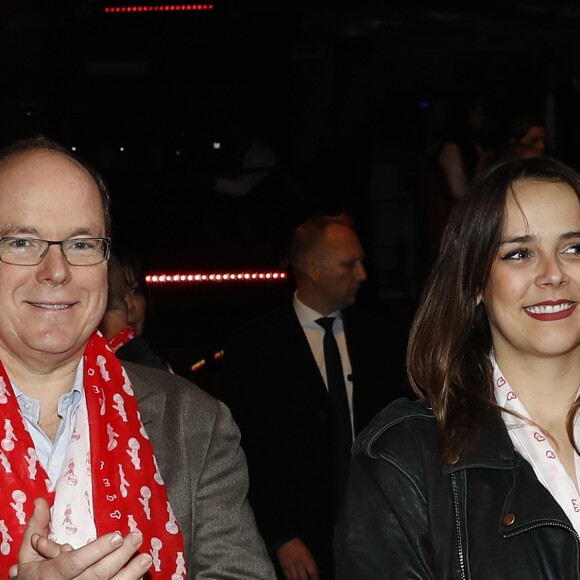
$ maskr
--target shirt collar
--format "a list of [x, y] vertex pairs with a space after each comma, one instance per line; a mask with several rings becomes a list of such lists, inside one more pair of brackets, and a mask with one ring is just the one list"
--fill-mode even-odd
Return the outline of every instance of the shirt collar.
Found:
[[[305, 326], [320, 328], [318, 324], [314, 321], [324, 316], [320, 313], [309, 307], [299, 300], [297, 296], [297, 292], [295, 292], [293, 298], [293, 303], [296, 314], [300, 323], [304, 328]], [[340, 309], [328, 315], [342, 320], [342, 315]]]

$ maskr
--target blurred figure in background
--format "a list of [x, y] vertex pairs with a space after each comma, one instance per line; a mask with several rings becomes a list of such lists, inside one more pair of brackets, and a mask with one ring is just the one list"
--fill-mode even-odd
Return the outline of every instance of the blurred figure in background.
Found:
[[129, 322], [129, 310], [126, 298], [129, 291], [126, 280], [126, 272], [116, 256], [112, 252], [108, 262], [108, 293], [106, 310], [99, 325], [99, 330], [108, 341], [113, 351], [120, 359], [161, 369], [168, 370], [167, 366], [146, 341]]
[[484, 172], [497, 163], [504, 161], [541, 156], [545, 154], [546, 146], [546, 128], [543, 121], [538, 117], [530, 115], [520, 115], [513, 118], [509, 124], [503, 142], [497, 147], [488, 151], [482, 155], [479, 168], [478, 173]]
[[528, 152], [520, 156], [524, 158], [544, 155], [546, 148], [546, 128], [544, 123], [541, 119], [534, 116], [517, 116], [511, 123], [508, 130], [507, 138], [507, 142], [511, 144], [520, 144], [528, 147]]
[[[403, 338], [381, 317], [378, 308], [370, 311], [356, 301], [361, 285], [365, 280], [364, 251], [348, 215], [314, 216], [297, 227], [290, 249], [290, 260], [296, 283], [295, 292], [280, 309], [254, 317], [247, 325], [232, 332], [225, 345], [223, 363], [224, 376], [222, 397], [229, 406], [242, 434], [242, 445], [247, 455], [250, 475], [250, 499], [258, 524], [281, 579], [312, 579], [331, 580], [334, 576], [332, 540], [335, 518], [344, 485], [343, 458], [347, 458], [346, 471], [350, 464], [350, 448], [354, 437], [386, 403], [403, 391]], [[340, 416], [329, 385], [331, 363], [326, 358], [324, 344], [325, 333], [319, 319], [326, 317], [338, 345], [345, 402]], [[348, 434], [345, 440], [338, 441], [337, 427], [344, 427]]]
[[[116, 247], [115, 255], [122, 270], [124, 275], [125, 287], [125, 299], [127, 306], [127, 324], [134, 329], [136, 336], [143, 337], [149, 346], [149, 338], [145, 332], [145, 323], [148, 316], [153, 316], [154, 309], [147, 285], [141, 262], [135, 253], [131, 251], [126, 247]], [[163, 355], [156, 354], [165, 369], [174, 372], [173, 368]]]
[[417, 215], [417, 245], [424, 249], [418, 258], [419, 284], [423, 284], [436, 258], [444, 230], [452, 212], [477, 174], [483, 155], [497, 145], [497, 108], [494, 101], [484, 93], [478, 91], [455, 97], [441, 97], [430, 102], [423, 117], [423, 129], [411, 172], [411, 186], [414, 192]]
[[143, 335], [148, 302], [146, 284], [140, 268], [140, 264], [134, 264], [127, 261], [122, 263], [124, 272], [126, 285], [127, 285], [126, 299], [128, 307], [128, 319], [129, 323], [135, 330], [138, 335]]
[[116, 248], [115, 254], [124, 274], [126, 289], [125, 299], [127, 303], [128, 324], [133, 327], [137, 335], [142, 335], [144, 331], [146, 317], [147, 313], [151, 306], [144, 274], [142, 268], [141, 262], [134, 253], [125, 248]]
[[[491, 115], [488, 103], [484, 96], [477, 94], [449, 104], [447, 133], [438, 152], [437, 159], [445, 177], [447, 194], [452, 199], [452, 206], [463, 197], [467, 188], [476, 176], [480, 159], [483, 153], [489, 149], [491, 145], [487, 137], [490, 132], [490, 124], [496, 122]], [[447, 215], [442, 225], [443, 229], [449, 216]], [[443, 235], [440, 230], [439, 238]]]

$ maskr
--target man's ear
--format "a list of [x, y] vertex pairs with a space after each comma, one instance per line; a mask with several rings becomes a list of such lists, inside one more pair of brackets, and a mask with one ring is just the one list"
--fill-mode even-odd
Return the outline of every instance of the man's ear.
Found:
[[309, 277], [315, 280], [318, 278], [319, 270], [319, 265], [318, 260], [311, 256], [308, 256], [305, 261], [306, 271]]

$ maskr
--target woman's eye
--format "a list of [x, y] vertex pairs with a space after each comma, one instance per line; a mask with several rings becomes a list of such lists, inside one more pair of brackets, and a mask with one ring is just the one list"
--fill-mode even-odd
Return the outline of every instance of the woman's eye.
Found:
[[519, 248], [509, 252], [505, 254], [502, 258], [504, 260], [510, 260], [519, 261], [529, 257], [530, 253], [527, 249], [523, 248]]
[[566, 254], [580, 255], [580, 243], [578, 244], [574, 244], [566, 248], [564, 252]]

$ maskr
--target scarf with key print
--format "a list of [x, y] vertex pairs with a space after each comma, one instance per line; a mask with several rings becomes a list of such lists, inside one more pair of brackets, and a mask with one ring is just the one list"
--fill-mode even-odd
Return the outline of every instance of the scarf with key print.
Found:
[[73, 431], [58, 480], [54, 487], [40, 464], [6, 371], [0, 361], [0, 428], [0, 492], [3, 499], [0, 503], [0, 578], [7, 578], [9, 567], [17, 562], [25, 526], [33, 511], [33, 500], [43, 496], [51, 507], [51, 538], [60, 543], [68, 543], [77, 548], [106, 533], [117, 531], [124, 535], [130, 532], [140, 532], [144, 539], [139, 551], [152, 554], [153, 566], [144, 578], [182, 580], [186, 579], [183, 538], [168, 500], [166, 488], [159, 472], [151, 443], [141, 422], [137, 402], [127, 374], [101, 334], [95, 331], [84, 352], [84, 397], [77, 410]]

